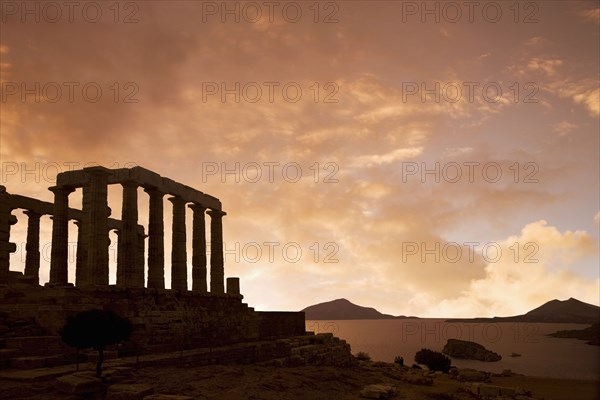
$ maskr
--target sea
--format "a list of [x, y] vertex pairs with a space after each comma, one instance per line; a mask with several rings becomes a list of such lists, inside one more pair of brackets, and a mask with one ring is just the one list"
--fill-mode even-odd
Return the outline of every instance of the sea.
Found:
[[473, 341], [501, 355], [502, 359], [496, 362], [486, 362], [470, 360], [452, 359], [452, 365], [461, 368], [469, 368], [498, 373], [508, 369], [516, 373], [532, 376], [592, 380], [600, 380], [600, 346], [587, 345], [585, 341], [576, 339], [553, 338], [545, 335], [561, 330], [582, 329], [590, 325], [559, 323], [517, 323], [509, 322], [487, 323], [465, 323], [447, 322], [443, 319], [384, 319], [380, 320], [306, 320], [306, 330], [318, 333], [332, 333], [336, 336], [347, 341], [351, 345], [352, 353], [367, 352], [374, 361], [393, 362], [396, 356], [403, 356], [405, 365], [413, 365], [415, 353], [423, 348], [441, 351], [449, 338]]

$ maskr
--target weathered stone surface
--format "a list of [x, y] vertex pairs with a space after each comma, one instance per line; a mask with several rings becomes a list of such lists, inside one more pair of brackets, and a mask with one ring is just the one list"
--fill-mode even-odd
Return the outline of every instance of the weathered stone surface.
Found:
[[518, 394], [516, 388], [502, 387], [500, 389], [500, 394], [503, 396], [514, 396]]
[[364, 398], [377, 399], [387, 399], [391, 398], [395, 395], [396, 391], [394, 387], [390, 385], [382, 384], [376, 384], [372, 385], [369, 385], [363, 388], [360, 393], [360, 396]]
[[491, 385], [484, 385], [486, 384], [479, 386], [479, 395], [483, 397], [495, 397], [500, 395], [501, 393], [500, 387]]
[[62, 376], [56, 379], [56, 389], [67, 394], [75, 394], [79, 395], [100, 392], [102, 389], [102, 384], [101, 380], [95, 377], [79, 373], [80, 374], [74, 374]]
[[142, 400], [146, 397], [153, 394], [154, 390], [152, 386], [145, 385], [141, 384], [115, 384], [110, 386], [109, 387], [107, 393], [106, 400]]
[[478, 343], [456, 339], [449, 339], [441, 352], [454, 358], [476, 360], [490, 362], [498, 361], [502, 359], [500, 355], [489, 350]]
[[153, 395], [147, 396], [142, 400], [194, 400], [194, 398], [187, 396], [173, 395], [155, 394]]

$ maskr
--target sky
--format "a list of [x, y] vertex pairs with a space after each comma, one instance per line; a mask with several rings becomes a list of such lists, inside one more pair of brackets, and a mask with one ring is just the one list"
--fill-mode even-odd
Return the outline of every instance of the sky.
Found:
[[[244, 301], [258, 310], [299, 310], [309, 305], [340, 298], [390, 314], [429, 317], [507, 316], [523, 313], [553, 299], [575, 298], [600, 305], [599, 253], [600, 11], [597, 1], [479, 2], [403, 2], [399, 1], [269, 2], [134, 1], [128, 2], [1, 2], [0, 7], [0, 178], [7, 191], [50, 201], [57, 173], [96, 164], [111, 168], [143, 167], [219, 198], [224, 209], [225, 275], [239, 277]], [[23, 271], [27, 217], [15, 209], [19, 221], [11, 230], [11, 240], [19, 246], [11, 258], [11, 270]], [[51, 219], [42, 217], [42, 284], [48, 280]], [[113, 218], [120, 217], [122, 189], [116, 185], [108, 189]], [[169, 280], [171, 204], [165, 199], [167, 285]], [[148, 226], [148, 196], [139, 188], [139, 223]], [[76, 227], [71, 225], [69, 275], [73, 282]], [[111, 283], [115, 281], [115, 233], [111, 233]], [[188, 211], [188, 271], [191, 278], [191, 215]], [[70, 196], [71, 207], [81, 207], [80, 189]]]

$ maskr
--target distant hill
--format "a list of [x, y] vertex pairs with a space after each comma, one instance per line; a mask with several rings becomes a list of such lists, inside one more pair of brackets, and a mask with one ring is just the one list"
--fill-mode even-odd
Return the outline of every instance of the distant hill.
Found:
[[372, 319], [384, 319], [407, 318], [416, 318], [400, 316], [396, 317], [392, 315], [382, 313], [371, 307], [363, 307], [352, 303], [344, 298], [335, 300], [310, 306], [302, 310], [305, 314], [305, 320], [349, 320]]
[[600, 307], [591, 304], [585, 303], [573, 298], [564, 301], [556, 300], [552, 300], [522, 315], [507, 317], [479, 318], [465, 319], [448, 319], [447, 322], [521, 322], [532, 323], [536, 322], [559, 323], [580, 323], [584, 324], [593, 323], [600, 321]]

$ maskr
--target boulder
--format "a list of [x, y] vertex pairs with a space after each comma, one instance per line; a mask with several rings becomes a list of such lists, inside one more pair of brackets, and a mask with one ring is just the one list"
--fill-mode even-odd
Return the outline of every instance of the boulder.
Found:
[[369, 385], [364, 387], [360, 392], [360, 396], [364, 398], [377, 399], [387, 399], [391, 398], [396, 395], [396, 391], [393, 386], [384, 384], [375, 384], [373, 385]]
[[488, 362], [494, 362], [503, 359], [500, 355], [487, 349], [478, 343], [456, 339], [449, 339], [441, 352], [453, 358], [476, 360]]

